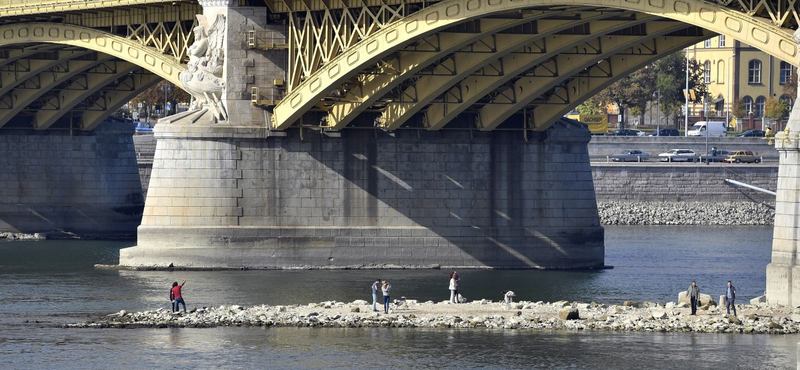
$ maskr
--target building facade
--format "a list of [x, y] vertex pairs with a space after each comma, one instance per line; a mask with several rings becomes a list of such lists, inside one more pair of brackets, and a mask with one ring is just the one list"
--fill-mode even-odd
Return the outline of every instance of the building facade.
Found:
[[733, 105], [740, 98], [744, 104], [746, 110], [752, 117], [737, 117], [736, 130], [755, 128], [760, 129], [764, 126], [779, 126], [772, 128], [781, 129], [782, 125], [764, 118], [766, 102], [769, 97], [787, 101], [791, 107], [792, 99], [784, 90], [785, 86], [790, 83], [793, 72], [793, 66], [753, 47], [735, 40], [726, 39], [724, 35], [720, 35], [694, 45], [688, 49], [688, 57], [696, 59], [703, 68], [705, 82], [708, 86], [708, 96], [702, 97], [702, 103], [690, 104], [690, 116], [727, 117], [734, 118]]

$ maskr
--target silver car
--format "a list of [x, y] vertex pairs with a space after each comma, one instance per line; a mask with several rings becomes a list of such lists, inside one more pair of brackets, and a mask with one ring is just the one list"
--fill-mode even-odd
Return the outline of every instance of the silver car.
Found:
[[687, 149], [672, 149], [667, 152], [659, 154], [659, 160], [667, 162], [675, 162], [679, 161], [694, 162], [698, 161], [699, 157], [693, 150]]
[[625, 150], [623, 152], [609, 156], [611, 160], [617, 162], [623, 162], [632, 161], [636, 162], [641, 161], [647, 161], [649, 158], [649, 154], [640, 150]]

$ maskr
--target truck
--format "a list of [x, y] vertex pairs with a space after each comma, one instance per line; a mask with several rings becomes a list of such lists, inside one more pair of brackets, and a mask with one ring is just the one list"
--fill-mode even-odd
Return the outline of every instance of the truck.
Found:
[[592, 134], [596, 134], [603, 135], [608, 133], [608, 115], [602, 114], [587, 115], [575, 114], [571, 114], [566, 117], [570, 119], [576, 120], [587, 125], [590, 130]]
[[699, 136], [722, 137], [727, 136], [727, 126], [725, 122], [717, 121], [698, 121], [691, 127], [687, 133], [687, 136]]

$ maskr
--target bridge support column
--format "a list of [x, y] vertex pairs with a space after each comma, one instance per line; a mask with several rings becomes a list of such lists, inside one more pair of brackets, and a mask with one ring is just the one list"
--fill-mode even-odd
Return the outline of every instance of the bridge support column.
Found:
[[604, 265], [603, 229], [599, 223], [586, 145], [590, 137], [587, 128], [559, 122], [545, 132], [530, 133], [526, 143], [521, 132], [429, 132], [399, 131], [392, 135], [363, 130], [345, 130], [336, 139], [308, 130], [302, 139], [295, 130], [287, 137], [268, 137], [261, 128], [157, 126], [157, 147], [143, 219], [138, 232], [138, 246], [121, 251], [120, 264], [130, 266], [240, 267], [257, 268], [387, 266], [433, 266], [517, 268], [592, 268]]
[[[790, 306], [800, 305], [800, 256], [798, 256], [798, 244], [800, 240], [800, 184], [800, 135], [800, 105], [795, 101], [787, 126], [787, 130], [776, 135], [775, 144], [780, 156], [772, 250], [772, 261], [767, 267], [766, 291], [768, 302]], [[796, 32], [794, 36], [795, 41], [800, 43], [800, 35]]]

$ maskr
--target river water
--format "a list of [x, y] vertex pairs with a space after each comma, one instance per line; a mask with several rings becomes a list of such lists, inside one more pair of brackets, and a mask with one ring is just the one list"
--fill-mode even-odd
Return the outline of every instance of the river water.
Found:
[[[381, 366], [396, 368], [475, 368], [617, 369], [638, 368], [664, 369], [689, 368], [776, 369], [795, 368], [797, 335], [666, 334], [662, 333], [577, 333], [498, 330], [233, 328], [193, 329], [60, 329], [55, 324], [88, 320], [123, 309], [133, 311], [168, 307], [168, 288], [173, 281], [188, 280], [183, 293], [189, 307], [264, 304], [300, 304], [330, 300], [371, 299], [368, 288], [375, 277], [392, 281], [394, 296], [437, 301], [448, 299], [446, 270], [332, 271], [111, 271], [93, 269], [94, 263], [116, 264], [119, 249], [134, 242], [83, 241], [0, 242], [0, 369], [101, 369], [307, 368], [367, 368]], [[676, 301], [678, 293], [696, 279], [703, 292], [717, 296], [724, 293], [726, 280], [733, 280], [742, 302], [765, 292], [765, 267], [770, 258], [772, 227], [655, 227], [606, 227], [606, 263], [615, 268], [598, 271], [461, 271], [461, 293], [470, 299], [501, 299], [501, 290], [514, 289], [519, 299], [534, 301], [578, 300], [613, 304], [628, 300]]]

